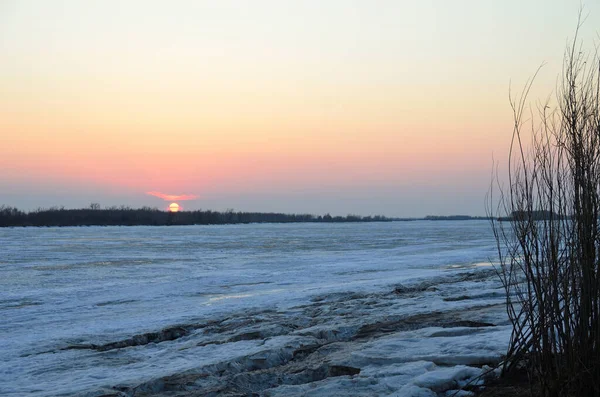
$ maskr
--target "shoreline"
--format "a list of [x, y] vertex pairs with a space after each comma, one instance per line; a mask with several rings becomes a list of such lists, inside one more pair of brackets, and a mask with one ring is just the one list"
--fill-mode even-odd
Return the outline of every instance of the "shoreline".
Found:
[[[462, 396], [474, 395], [483, 382], [469, 383], [500, 361], [505, 348], [499, 342], [510, 335], [510, 327], [502, 321], [503, 306], [499, 293], [490, 298], [496, 287], [490, 271], [462, 271], [440, 280], [397, 286], [387, 292], [368, 294], [347, 292], [313, 297], [310, 304], [293, 307], [286, 311], [270, 310], [245, 313], [213, 320], [209, 323], [180, 325], [151, 335], [142, 335], [101, 346], [77, 346], [71, 348], [95, 350], [97, 355], [176, 343], [180, 351], [195, 349], [218, 358], [196, 367], [140, 382], [123, 382], [85, 395], [89, 397], [101, 395], [126, 396], [256, 395], [267, 396], [340, 396], [344, 395], [367, 396], [394, 394], [405, 396], [434, 396], [457, 392]], [[434, 309], [427, 312], [419, 309], [419, 302], [441, 294], [441, 302], [433, 302]], [[407, 306], [418, 306], [412, 313], [407, 311]], [[398, 307], [403, 307], [402, 314], [398, 314]], [[446, 307], [436, 307], [442, 303], [447, 303]], [[357, 314], [348, 319], [350, 313]]]

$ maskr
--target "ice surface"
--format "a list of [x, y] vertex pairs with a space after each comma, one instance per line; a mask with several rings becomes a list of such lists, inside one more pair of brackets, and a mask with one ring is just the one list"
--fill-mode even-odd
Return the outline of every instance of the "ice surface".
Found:
[[487, 221], [445, 222], [420, 221], [354, 224], [315, 224], [148, 227], [20, 228], [0, 229], [0, 316], [0, 395], [21, 396], [128, 394], [159, 394], [187, 388], [201, 394], [249, 391], [272, 396], [309, 395], [428, 396], [463, 387], [482, 373], [482, 366], [497, 362], [505, 351], [510, 333], [502, 305], [502, 290], [488, 262], [495, 255], [493, 238]]

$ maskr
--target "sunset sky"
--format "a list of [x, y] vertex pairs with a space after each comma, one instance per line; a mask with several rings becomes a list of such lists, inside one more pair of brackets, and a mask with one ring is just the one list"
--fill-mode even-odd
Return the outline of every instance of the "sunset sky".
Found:
[[[401, 216], [484, 214], [484, 197], [490, 182], [493, 158], [505, 165], [512, 127], [508, 96], [509, 82], [519, 90], [544, 61], [531, 101], [553, 93], [567, 39], [573, 37], [580, 1], [571, 0], [404, 0], [100, 1], [0, 1], [0, 203], [28, 210], [48, 206], [83, 207], [91, 204], [166, 207], [169, 203], [147, 192], [198, 197], [181, 203], [184, 209], [269, 211]], [[588, 17], [580, 35], [590, 50], [600, 31], [600, 1], [588, 1], [583, 3]]]

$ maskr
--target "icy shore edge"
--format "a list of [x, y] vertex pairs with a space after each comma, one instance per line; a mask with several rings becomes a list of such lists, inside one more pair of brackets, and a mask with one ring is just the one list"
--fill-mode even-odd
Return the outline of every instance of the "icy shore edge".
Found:
[[391, 286], [389, 290], [377, 293], [336, 293], [313, 297], [308, 304], [279, 309], [235, 313], [226, 317], [198, 323], [177, 325], [158, 331], [100, 345], [87, 344], [63, 347], [83, 354], [111, 356], [134, 360], [151, 355], [161, 356], [164, 375], [147, 379], [115, 379], [115, 384], [79, 394], [88, 397], [111, 396], [403, 396], [469, 396], [484, 383], [484, 374], [499, 361], [505, 352], [510, 334], [503, 303], [503, 291], [493, 270], [488, 268], [454, 272], [431, 280]]

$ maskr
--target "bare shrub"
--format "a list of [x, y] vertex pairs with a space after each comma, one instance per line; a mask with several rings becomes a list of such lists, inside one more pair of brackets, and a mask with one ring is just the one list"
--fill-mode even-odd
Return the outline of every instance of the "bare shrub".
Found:
[[500, 197], [488, 197], [488, 210], [498, 245], [499, 262], [498, 271], [505, 289], [507, 310], [513, 329], [503, 371], [509, 372], [516, 367], [525, 365], [544, 396], [600, 396], [600, 246], [599, 223], [600, 201], [600, 62], [597, 49], [590, 54], [582, 49], [576, 34], [574, 39], [566, 48], [561, 76], [557, 89], [554, 109], [549, 100], [532, 109], [527, 106], [527, 98], [535, 77], [527, 83], [517, 100], [510, 99], [515, 121], [509, 157], [508, 187], [495, 183]]

